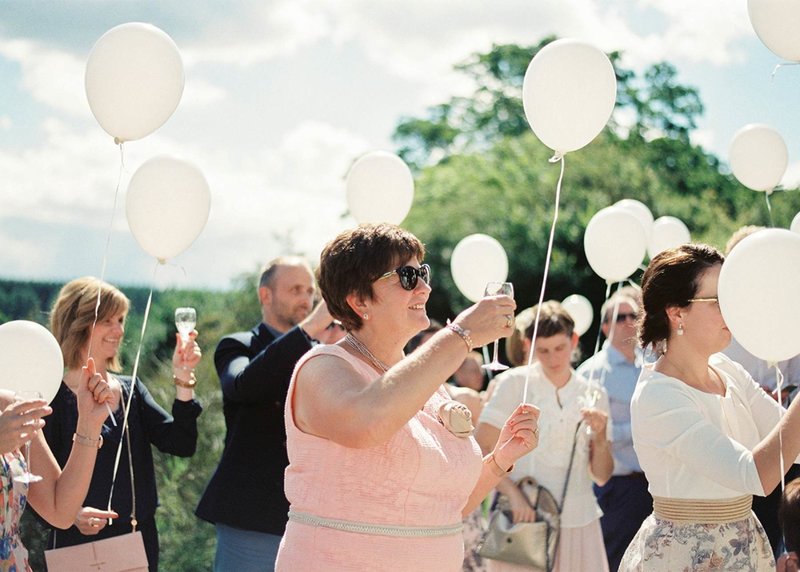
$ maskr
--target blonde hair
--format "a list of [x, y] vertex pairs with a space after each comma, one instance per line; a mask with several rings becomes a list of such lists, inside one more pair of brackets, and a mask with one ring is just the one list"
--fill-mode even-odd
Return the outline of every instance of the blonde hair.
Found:
[[[88, 344], [92, 327], [94, 323], [99, 291], [100, 302], [97, 311], [97, 321], [101, 321], [109, 317], [120, 313], [127, 314], [130, 304], [128, 298], [117, 288], [94, 277], [83, 277], [67, 283], [61, 290], [51, 310], [50, 317], [50, 329], [60, 346], [63, 354], [65, 364], [68, 369], [75, 369], [84, 365], [88, 356]], [[121, 369], [118, 354], [106, 361], [106, 368], [116, 371]]]

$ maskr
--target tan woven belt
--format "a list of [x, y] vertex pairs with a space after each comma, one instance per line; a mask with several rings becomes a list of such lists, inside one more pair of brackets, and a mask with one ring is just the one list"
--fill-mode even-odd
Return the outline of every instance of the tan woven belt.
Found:
[[290, 510], [288, 516], [290, 521], [298, 522], [311, 526], [329, 528], [342, 531], [365, 534], [400, 537], [442, 537], [462, 534], [463, 526], [462, 522], [441, 526], [424, 526], [418, 527], [395, 525], [383, 525], [326, 518]]
[[653, 511], [656, 517], [666, 520], [716, 524], [736, 522], [746, 519], [751, 515], [752, 503], [752, 496], [747, 495], [728, 499], [678, 499], [653, 496]]

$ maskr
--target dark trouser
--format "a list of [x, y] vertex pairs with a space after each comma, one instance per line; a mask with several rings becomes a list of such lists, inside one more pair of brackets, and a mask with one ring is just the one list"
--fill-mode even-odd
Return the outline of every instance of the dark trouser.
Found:
[[[767, 535], [776, 558], [779, 556], [783, 549], [782, 544], [782, 533], [778, 521], [778, 510], [780, 505], [782, 493], [780, 483], [771, 494], [765, 497], [753, 496], [753, 511], [763, 526]], [[800, 464], [795, 464], [789, 470], [785, 478], [786, 484], [795, 478], [800, 477]]]
[[639, 529], [642, 523], [652, 512], [652, 498], [648, 491], [648, 483], [643, 473], [636, 473], [629, 475], [612, 477], [607, 484], [601, 487], [595, 485], [594, 490], [598, 503], [604, 514], [601, 519], [601, 524], [610, 572], [616, 572], [627, 547]]

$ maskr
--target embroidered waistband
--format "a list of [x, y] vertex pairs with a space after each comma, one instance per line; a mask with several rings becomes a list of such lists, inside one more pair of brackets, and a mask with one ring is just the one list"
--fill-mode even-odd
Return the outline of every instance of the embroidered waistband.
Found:
[[724, 499], [677, 499], [653, 496], [653, 512], [659, 518], [672, 521], [683, 521], [714, 524], [729, 523], [743, 520], [751, 516], [752, 504], [752, 496], [747, 495], [739, 497]]
[[440, 537], [461, 534], [463, 529], [463, 524], [459, 522], [451, 525], [435, 526], [415, 526], [385, 525], [326, 518], [306, 513], [296, 512], [290, 510], [288, 516], [290, 521], [296, 522], [317, 527], [321, 527], [356, 533], [382, 536], [403, 537]]

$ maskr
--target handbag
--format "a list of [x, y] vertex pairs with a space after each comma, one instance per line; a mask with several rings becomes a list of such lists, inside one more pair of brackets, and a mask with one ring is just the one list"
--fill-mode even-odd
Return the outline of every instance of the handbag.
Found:
[[538, 572], [550, 572], [554, 564], [560, 533], [560, 517], [569, 482], [580, 426], [580, 422], [576, 428], [560, 504], [546, 487], [542, 486], [532, 477], [525, 477], [519, 480], [516, 485], [535, 512], [535, 521], [514, 523], [507, 496], [499, 495], [492, 510], [487, 531], [478, 550], [478, 554], [484, 558], [507, 562], [528, 567]]
[[127, 442], [132, 494], [132, 507], [131, 518], [132, 532], [116, 536], [61, 548], [55, 548], [44, 551], [48, 572], [149, 572], [149, 565], [141, 531], [137, 531], [135, 487], [129, 431], [126, 425], [125, 432]]

